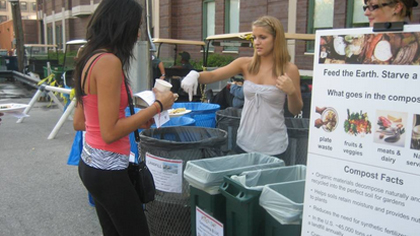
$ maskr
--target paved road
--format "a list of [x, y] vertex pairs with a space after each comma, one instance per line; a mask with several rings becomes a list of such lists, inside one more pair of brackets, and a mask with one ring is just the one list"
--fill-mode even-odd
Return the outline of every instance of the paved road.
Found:
[[[61, 115], [61, 110], [56, 106], [47, 109], [48, 103], [42, 103], [38, 102], [29, 113], [30, 117], [25, 119], [23, 123], [17, 124], [15, 118], [9, 115], [3, 116], [0, 128], [0, 235], [11, 236], [53, 236], [62, 235], [67, 236], [102, 235], [94, 208], [89, 205], [86, 191], [78, 176], [77, 167], [66, 164], [75, 133], [74, 133], [71, 120], [66, 122], [53, 140], [47, 140], [48, 136]], [[0, 103], [23, 103], [27, 104], [32, 96], [36, 91], [27, 89], [18, 83], [13, 84], [0, 79]]]

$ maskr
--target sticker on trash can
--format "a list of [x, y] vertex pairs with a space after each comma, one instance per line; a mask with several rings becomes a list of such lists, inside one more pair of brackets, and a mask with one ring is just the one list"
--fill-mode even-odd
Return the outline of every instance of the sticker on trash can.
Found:
[[223, 224], [208, 214], [198, 207], [196, 207], [196, 228], [197, 236], [223, 236]]
[[161, 191], [167, 192], [182, 193], [182, 176], [183, 160], [178, 160], [168, 159], [156, 156], [147, 152], [146, 153], [146, 163], [151, 172], [153, 176], [156, 188]]

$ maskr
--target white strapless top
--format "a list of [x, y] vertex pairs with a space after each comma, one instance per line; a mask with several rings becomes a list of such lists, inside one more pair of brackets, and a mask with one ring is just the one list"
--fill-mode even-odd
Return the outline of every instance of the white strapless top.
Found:
[[256, 84], [246, 79], [243, 86], [245, 101], [238, 130], [237, 139], [237, 145], [245, 151], [248, 152], [257, 152], [269, 155], [275, 155], [280, 154], [286, 151], [288, 143], [287, 129], [285, 125], [284, 110], [284, 105], [286, 98], [286, 94], [273, 85], [264, 85]]

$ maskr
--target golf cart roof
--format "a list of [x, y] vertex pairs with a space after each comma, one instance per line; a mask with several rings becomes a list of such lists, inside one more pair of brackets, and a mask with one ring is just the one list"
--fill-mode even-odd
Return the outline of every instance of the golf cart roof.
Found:
[[[175, 66], [177, 56], [178, 54], [178, 45], [182, 45], [197, 46], [201, 47], [201, 49], [204, 53], [205, 52], [205, 48], [206, 44], [204, 41], [188, 40], [176, 39], [155, 38], [151, 40], [153, 41], [152, 42], [158, 45], [157, 48], [157, 57], [160, 57], [160, 52], [162, 44], [166, 44], [175, 46], [174, 64]], [[204, 54], [203, 52], [203, 62], [205, 59]]]
[[57, 48], [57, 45], [51, 44], [24, 44], [24, 47], [52, 47]]
[[75, 40], [67, 41], [66, 44], [71, 45], [75, 45], [86, 44], [87, 42], [86, 40], [82, 39], [77, 39]]
[[190, 45], [205, 46], [205, 42], [203, 41], [186, 40], [176, 39], [170, 39], [160, 38], [156, 38], [152, 40], [154, 44], [155, 43], [161, 44], [163, 43], [168, 44], [185, 45]]
[[[241, 32], [241, 33], [221, 34], [206, 37], [206, 41], [217, 40], [246, 40], [246, 39], [248, 35], [252, 35], [252, 32]], [[294, 40], [292, 39], [301, 40], [315, 40], [315, 34], [307, 34], [289, 33], [285, 33], [285, 38], [288, 40]]]

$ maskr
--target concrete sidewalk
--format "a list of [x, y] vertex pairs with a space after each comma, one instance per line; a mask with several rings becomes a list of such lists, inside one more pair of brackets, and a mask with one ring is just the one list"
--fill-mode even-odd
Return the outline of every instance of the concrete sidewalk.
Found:
[[[47, 108], [48, 103], [38, 103], [29, 113], [30, 117], [26, 118], [23, 123], [17, 124], [17, 118], [10, 115], [3, 116], [0, 128], [0, 228], [0, 235], [27, 236], [34, 235], [38, 236], [59, 235], [71, 236], [96, 235], [103, 235], [96, 215], [95, 208], [89, 205], [87, 192], [79, 178], [76, 166], [70, 166], [66, 164], [75, 133], [70, 120], [66, 121], [54, 139], [48, 140], [48, 136], [62, 114], [61, 110], [57, 108]], [[21, 103], [28, 104], [30, 100], [29, 96], [25, 98], [8, 98], [2, 97], [0, 103]]]

